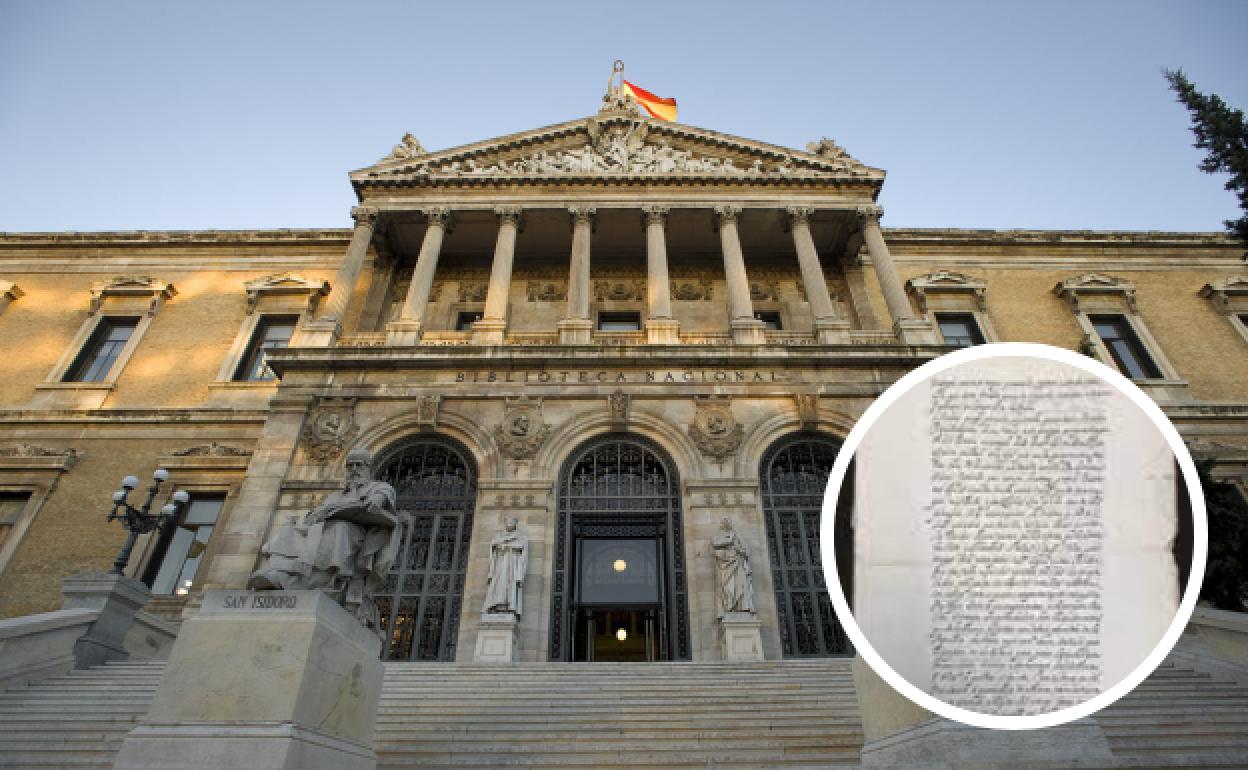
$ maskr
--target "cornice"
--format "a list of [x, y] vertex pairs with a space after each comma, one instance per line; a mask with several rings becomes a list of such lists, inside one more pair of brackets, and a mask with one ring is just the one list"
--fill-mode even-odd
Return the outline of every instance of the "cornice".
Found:
[[1221, 232], [1208, 232], [1081, 230], [981, 229], [937, 228], [896, 228], [882, 227], [882, 233], [891, 245], [921, 244], [954, 245], [1015, 245], [1019, 244], [1097, 246], [1111, 245], [1162, 246], [1198, 246], [1244, 248], [1232, 235]]
[[221, 230], [148, 230], [81, 232], [74, 231], [56, 232], [0, 232], [0, 245], [33, 246], [71, 246], [158, 245], [276, 243], [289, 244], [348, 243], [353, 231], [349, 228], [282, 229]]

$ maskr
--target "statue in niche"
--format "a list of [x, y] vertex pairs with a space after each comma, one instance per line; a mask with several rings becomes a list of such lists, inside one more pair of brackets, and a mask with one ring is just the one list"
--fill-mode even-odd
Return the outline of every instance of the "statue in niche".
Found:
[[484, 610], [489, 613], [511, 613], [519, 617], [522, 611], [522, 589], [527, 566], [528, 539], [526, 535], [518, 529], [518, 519], [513, 516], [506, 518], [504, 527], [495, 534], [490, 547], [490, 561]]
[[371, 479], [371, 454], [365, 449], [353, 449], [348, 453], [346, 463], [347, 476], [341, 489], [332, 493], [302, 517], [294, 514], [261, 549], [267, 558], [263, 566], [249, 577], [248, 587], [257, 590], [321, 590], [357, 617], [362, 624], [380, 633], [378, 611], [371, 597], [382, 585], [401, 547], [400, 515], [396, 510], [396, 494], [391, 484]]
[[748, 549], [735, 531], [729, 518], [722, 518], [720, 531], [712, 538], [711, 544], [716, 563], [719, 592], [719, 618], [729, 613], [755, 613], [752, 578]]

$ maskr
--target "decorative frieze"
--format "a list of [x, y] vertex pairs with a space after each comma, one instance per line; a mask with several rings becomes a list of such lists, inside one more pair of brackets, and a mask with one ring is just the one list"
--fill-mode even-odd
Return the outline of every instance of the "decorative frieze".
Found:
[[986, 283], [965, 274], [946, 270], [941, 270], [911, 279], [906, 282], [906, 290], [914, 298], [921, 314], [928, 313], [929, 295], [939, 293], [967, 295], [972, 298], [975, 308], [981, 312], [987, 312], [986, 301]]
[[442, 395], [427, 395], [416, 398], [416, 413], [417, 423], [420, 430], [431, 432], [436, 430], [442, 399]]
[[1123, 279], [1096, 273], [1089, 273], [1059, 282], [1052, 290], [1056, 295], [1069, 303], [1073, 311], [1077, 313], [1081, 312], [1081, 300], [1089, 296], [1102, 295], [1116, 296], [1123, 300], [1132, 313], [1138, 313], [1135, 284]]
[[19, 458], [30, 458], [49, 457], [62, 458], [71, 464], [77, 461], [79, 456], [77, 450], [72, 448], [51, 448], [28, 443], [19, 443], [10, 447], [0, 447], [0, 457]]
[[607, 396], [608, 408], [612, 429], [618, 431], [627, 430], [630, 419], [631, 401], [631, 395], [621, 389], [617, 389]]
[[252, 450], [229, 445], [221, 444], [215, 441], [208, 442], [210, 443], [191, 446], [168, 453], [176, 457], [248, 457], [254, 454]]

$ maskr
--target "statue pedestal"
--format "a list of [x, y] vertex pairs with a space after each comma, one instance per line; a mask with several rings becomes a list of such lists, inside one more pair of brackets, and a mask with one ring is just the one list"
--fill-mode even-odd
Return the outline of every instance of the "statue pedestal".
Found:
[[483, 612], [480, 619], [474, 657], [475, 663], [514, 663], [516, 650], [517, 620], [513, 613], [503, 613]]
[[728, 612], [720, 620], [719, 632], [724, 662], [752, 662], [764, 660], [760, 628], [761, 624], [756, 614], [741, 612]]
[[214, 591], [205, 594], [200, 613], [184, 622], [149, 712], [125, 739], [114, 765], [118, 770], [223, 770], [244, 767], [262, 770], [375, 769], [374, 726], [383, 676], [379, 637], [320, 591]]

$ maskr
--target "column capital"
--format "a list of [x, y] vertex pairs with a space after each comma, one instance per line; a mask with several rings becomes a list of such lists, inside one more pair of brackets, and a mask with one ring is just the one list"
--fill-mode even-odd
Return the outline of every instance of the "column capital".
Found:
[[884, 213], [883, 208], [877, 205], [857, 206], [856, 213], [859, 220], [862, 225], [873, 224], [877, 226]]
[[596, 207], [585, 205], [568, 206], [568, 211], [574, 223], [585, 222], [593, 223], [596, 217]]
[[721, 223], [729, 221], [735, 222], [742, 212], [742, 206], [726, 205], [716, 205], [714, 208], [714, 213], [718, 222]]
[[352, 207], [351, 214], [357, 226], [362, 225], [367, 225], [371, 227], [375, 227], [377, 223], [380, 213], [376, 207], [364, 206]]
[[802, 224], [808, 225], [815, 212], [814, 206], [789, 206], [785, 208], [786, 218], [786, 223], [790, 228], [795, 225]]
[[661, 225], [665, 225], [666, 219], [670, 211], [670, 207], [664, 206], [651, 205], [642, 207], [643, 221], [645, 225], [657, 224]]
[[500, 225], [510, 223], [518, 229], [522, 228], [523, 218], [523, 211], [522, 207], [516, 206], [497, 206], [494, 211], [499, 220]]
[[445, 229], [449, 229], [451, 214], [451, 210], [447, 207], [428, 207], [420, 210], [426, 216], [428, 225], [435, 225], [443, 227]]

